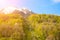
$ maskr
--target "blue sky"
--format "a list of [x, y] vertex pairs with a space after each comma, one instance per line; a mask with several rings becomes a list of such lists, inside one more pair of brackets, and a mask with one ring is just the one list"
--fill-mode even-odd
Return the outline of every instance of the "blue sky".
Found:
[[58, 0], [31, 0], [27, 1], [27, 3], [25, 5], [26, 7], [31, 9], [32, 10], [37, 13], [42, 13], [51, 14], [55, 14], [60, 15], [60, 1]]
[[14, 6], [19, 8], [23, 8], [24, 7], [32, 10], [33, 12], [40, 13], [53, 14], [55, 14], [60, 15], [60, 0], [0, 0], [0, 8], [1, 8], [9, 6]]

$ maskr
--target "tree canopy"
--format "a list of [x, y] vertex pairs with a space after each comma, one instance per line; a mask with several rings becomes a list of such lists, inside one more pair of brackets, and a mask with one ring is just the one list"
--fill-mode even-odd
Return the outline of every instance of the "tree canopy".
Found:
[[25, 18], [21, 15], [19, 14], [0, 14], [0, 40], [60, 40], [60, 16], [54, 15], [40, 14], [32, 14], [28, 16]]

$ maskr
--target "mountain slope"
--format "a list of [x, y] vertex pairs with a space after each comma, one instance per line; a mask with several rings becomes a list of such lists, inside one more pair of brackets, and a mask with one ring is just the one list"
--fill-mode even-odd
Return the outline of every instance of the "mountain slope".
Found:
[[26, 17], [32, 13], [34, 13], [32, 11], [25, 8], [19, 9], [20, 8], [10, 7], [6, 7], [8, 8], [4, 8], [0, 10], [0, 13], [7, 14], [12, 14], [10, 13], [15, 14], [20, 14], [24, 17]]
[[[14, 11], [12, 11], [11, 13], [10, 12], [8, 14], [5, 14], [0, 12], [0, 40], [60, 40], [60, 16], [57, 16], [57, 15], [47, 15], [47, 14], [34, 14], [34, 13], [32, 13], [32, 12], [30, 13], [30, 11], [26, 11], [27, 9], [25, 10], [25, 9], [14, 10]], [[26, 18], [24, 18], [26, 16]], [[24, 13], [27, 12], [27, 13]], [[24, 16], [24, 17], [21, 16]], [[2, 11], [4, 11], [2, 10]], [[23, 10], [21, 11], [21, 10]], [[29, 14], [29, 15], [28, 14]], [[28, 15], [28, 16], [27, 16]]]

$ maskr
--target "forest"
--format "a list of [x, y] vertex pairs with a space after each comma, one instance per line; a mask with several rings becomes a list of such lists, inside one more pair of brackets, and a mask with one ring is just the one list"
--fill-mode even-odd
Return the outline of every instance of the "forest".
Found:
[[28, 16], [25, 18], [21, 15], [19, 14], [0, 14], [0, 40], [60, 40], [60, 16], [56, 15], [44, 14], [32, 14]]

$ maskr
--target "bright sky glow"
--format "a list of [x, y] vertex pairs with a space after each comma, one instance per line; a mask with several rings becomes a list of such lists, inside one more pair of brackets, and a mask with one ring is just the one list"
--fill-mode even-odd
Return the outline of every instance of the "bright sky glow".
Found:
[[56, 3], [60, 2], [60, 0], [54, 0], [52, 1]]
[[22, 2], [23, 1], [19, 0], [21, 1], [17, 0], [0, 0], [0, 8], [3, 8], [9, 6], [17, 6], [17, 4], [19, 4], [19, 1], [21, 6]]
[[5, 14], [13, 12], [16, 8], [12, 7], [7, 7], [6, 9], [5, 7], [3, 11]]

